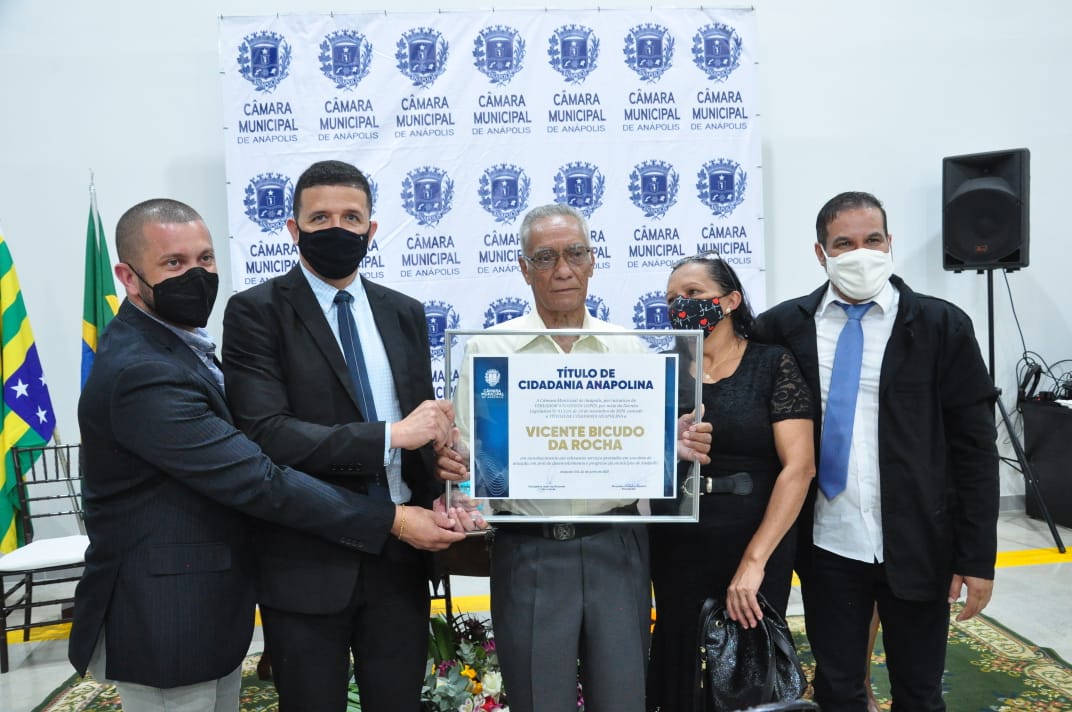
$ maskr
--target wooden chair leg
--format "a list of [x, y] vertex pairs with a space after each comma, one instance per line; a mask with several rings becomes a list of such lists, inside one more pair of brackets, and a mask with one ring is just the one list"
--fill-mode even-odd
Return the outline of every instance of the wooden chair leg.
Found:
[[26, 575], [25, 580], [24, 615], [23, 642], [29, 641], [32, 606], [33, 599], [32, 597], [33, 575], [31, 573]]
[[7, 597], [8, 591], [5, 578], [0, 575], [0, 674], [8, 672], [9, 665], [7, 643]]
[[8, 672], [9, 666], [7, 638], [7, 616], [6, 601], [4, 595], [6, 591], [3, 586], [3, 579], [0, 577], [0, 674]]
[[444, 601], [446, 617], [449, 625], [453, 630], [455, 621], [453, 613], [453, 608], [449, 572], [443, 576]]

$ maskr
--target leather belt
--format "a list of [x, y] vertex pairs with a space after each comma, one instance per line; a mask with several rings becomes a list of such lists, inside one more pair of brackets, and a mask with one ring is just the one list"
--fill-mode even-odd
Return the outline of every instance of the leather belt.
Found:
[[[566, 541], [583, 538], [607, 531], [613, 528], [616, 524], [588, 523], [537, 523], [521, 524], [504, 523], [496, 528], [497, 534], [511, 533], [528, 536], [532, 536], [559, 541]], [[632, 504], [610, 510], [602, 514], [611, 515], [635, 515], [639, 514], [636, 504]], [[500, 514], [512, 514], [509, 512], [501, 512]]]
[[501, 535], [505, 533], [539, 537], [560, 541], [567, 541], [586, 537], [609, 530], [615, 525], [609, 524], [567, 523], [546, 523], [542, 524], [506, 524], [497, 528], [497, 534]]
[[[700, 495], [719, 494], [746, 495], [751, 494], [753, 490], [753, 481], [751, 475], [746, 472], [739, 472], [731, 475], [718, 477], [704, 476], [698, 478]], [[696, 494], [694, 484], [696, 480], [690, 478], [680, 486], [682, 493], [690, 497]]]

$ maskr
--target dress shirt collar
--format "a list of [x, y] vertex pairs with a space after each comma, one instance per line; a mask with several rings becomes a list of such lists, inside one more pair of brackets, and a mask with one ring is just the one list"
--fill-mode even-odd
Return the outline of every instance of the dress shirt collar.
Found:
[[[510, 321], [495, 325], [493, 329], [534, 331], [539, 330], [545, 330], [549, 332], [570, 330], [548, 329], [536, 310]], [[523, 334], [515, 336], [506, 337], [513, 351], [521, 351], [530, 344], [540, 340], [545, 339], [555, 344], [556, 348], [560, 348], [552, 338], [550, 334]], [[586, 309], [582, 323], [578, 330], [605, 330], [612, 327], [593, 318]], [[608, 347], [603, 339], [596, 335], [583, 335], [577, 340], [578, 344], [588, 340], [594, 341], [592, 351], [607, 351]]]
[[214, 358], [216, 346], [208, 331], [202, 327], [196, 327], [190, 330], [173, 325], [161, 319], [156, 315], [132, 302], [130, 303], [137, 308], [144, 314], [173, 333], [196, 353], [203, 360]]
[[191, 349], [198, 358], [208, 369], [222, 391], [224, 387], [224, 380], [222, 372], [219, 367], [215, 355], [216, 345], [207, 330], [201, 327], [196, 327], [190, 330], [178, 327], [167, 322], [136, 304], [129, 302], [148, 317], [173, 333], [185, 344]]
[[[874, 302], [876, 306], [868, 311], [869, 314], [873, 312], [888, 315], [892, 309], [896, 309], [897, 295], [894, 287], [891, 282], [887, 281], [878, 294], [869, 301]], [[836, 293], [832, 284], [828, 283], [827, 288], [820, 303], [816, 316], [823, 317], [828, 316], [830, 308], [836, 308], [838, 312], [845, 313], [835, 302], [846, 303]]]
[[[334, 299], [340, 289], [330, 284], [315, 274], [299, 261], [299, 265], [318, 303], [325, 314], [330, 312], [334, 305]], [[358, 274], [351, 283], [342, 289], [354, 296], [354, 303], [358, 304], [367, 301], [363, 284], [360, 274]]]

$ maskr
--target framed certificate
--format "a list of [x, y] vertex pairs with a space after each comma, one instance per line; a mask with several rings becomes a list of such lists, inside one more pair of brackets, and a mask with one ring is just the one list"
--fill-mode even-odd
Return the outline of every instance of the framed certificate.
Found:
[[445, 367], [453, 387], [452, 397], [461, 439], [456, 447], [468, 453], [470, 480], [448, 490], [448, 499], [475, 501], [488, 521], [574, 522], [587, 520], [695, 522], [698, 517], [698, 464], [677, 461], [677, 436], [690, 417], [699, 419], [700, 385], [691, 374], [693, 354], [700, 352], [702, 337], [700, 331], [611, 331], [575, 330], [510, 331], [497, 329], [482, 331], [446, 331]]

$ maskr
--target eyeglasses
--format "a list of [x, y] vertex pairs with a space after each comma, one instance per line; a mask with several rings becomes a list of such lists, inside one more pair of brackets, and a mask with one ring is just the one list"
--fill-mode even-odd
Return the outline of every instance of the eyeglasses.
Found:
[[560, 252], [550, 249], [540, 249], [531, 257], [523, 255], [524, 259], [535, 269], [539, 271], [545, 271], [554, 268], [558, 263], [560, 257], [565, 259], [570, 266], [583, 266], [589, 263], [592, 248], [582, 245], [573, 245]]

